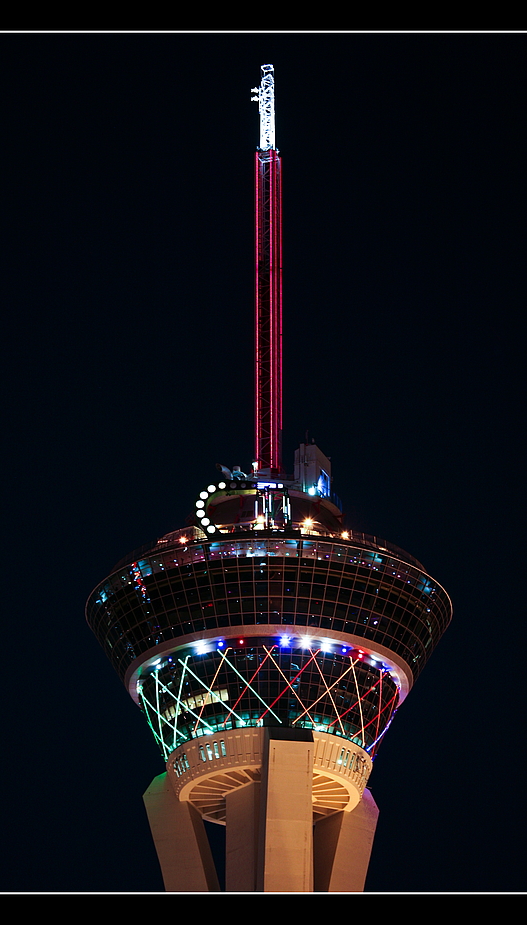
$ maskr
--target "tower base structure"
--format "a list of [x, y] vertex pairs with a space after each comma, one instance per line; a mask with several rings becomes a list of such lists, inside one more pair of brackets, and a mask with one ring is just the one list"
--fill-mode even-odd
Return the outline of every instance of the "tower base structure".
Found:
[[371, 769], [371, 758], [357, 745], [339, 742], [333, 735], [283, 727], [228, 730], [210, 740], [205, 736], [177, 748], [168, 761], [166, 773], [154, 779], [144, 799], [167, 892], [212, 892], [220, 889], [203, 820], [226, 826], [225, 883], [226, 892], [363, 892], [378, 814], [377, 806], [365, 785]]

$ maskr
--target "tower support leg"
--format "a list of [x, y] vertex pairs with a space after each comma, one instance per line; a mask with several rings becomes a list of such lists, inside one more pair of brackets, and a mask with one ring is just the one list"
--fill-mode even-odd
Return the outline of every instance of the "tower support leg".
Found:
[[256, 892], [258, 837], [261, 791], [261, 783], [253, 782], [226, 795], [226, 867], [225, 876], [226, 892]]
[[378, 815], [378, 809], [369, 791], [365, 790], [362, 799], [352, 812], [340, 812], [320, 820], [315, 826], [314, 845], [315, 892], [363, 892], [368, 868]]
[[261, 892], [313, 892], [312, 787], [314, 745], [311, 731], [271, 727], [266, 730], [262, 768], [257, 880], [256, 889]]
[[189, 802], [178, 802], [165, 773], [155, 778], [143, 797], [163, 877], [166, 892], [206, 892], [219, 891], [218, 880], [209, 844], [201, 816]]

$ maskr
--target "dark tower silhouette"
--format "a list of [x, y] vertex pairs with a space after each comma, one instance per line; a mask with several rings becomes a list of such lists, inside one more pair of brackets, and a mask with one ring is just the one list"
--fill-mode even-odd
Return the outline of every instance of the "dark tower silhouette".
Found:
[[211, 891], [219, 888], [203, 820], [226, 826], [226, 890], [263, 892], [358, 891], [363, 890], [378, 811], [366, 786], [375, 754], [396, 710], [411, 689], [452, 617], [449, 596], [414, 557], [383, 539], [344, 528], [340, 502], [332, 491], [331, 462], [315, 444], [303, 443], [296, 452], [292, 476], [283, 471], [281, 455], [281, 160], [274, 142], [274, 77], [272, 65], [263, 65], [261, 86], [253, 91], [260, 106], [261, 136], [256, 158], [256, 451], [251, 473], [218, 465], [218, 476], [197, 495], [193, 525], [164, 536], [123, 559], [91, 595], [87, 604], [87, 620], [135, 702], [144, 713], [168, 766], [144, 796], [165, 883], [168, 891]]

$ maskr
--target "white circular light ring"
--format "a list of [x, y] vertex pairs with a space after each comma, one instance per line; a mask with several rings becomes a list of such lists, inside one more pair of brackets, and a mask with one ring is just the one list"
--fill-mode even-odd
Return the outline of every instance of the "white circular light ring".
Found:
[[199, 493], [199, 497], [196, 501], [196, 515], [200, 520], [200, 525], [202, 529], [206, 529], [207, 533], [212, 533], [216, 532], [216, 528], [207, 516], [207, 507], [212, 495], [226, 487], [226, 482], [221, 482], [217, 485], [211, 483], [208, 485], [206, 490], [204, 489]]
[[254, 483], [247, 481], [233, 480], [227, 484], [223, 479], [216, 485], [212, 483], [208, 485], [206, 490], [204, 489], [199, 493], [199, 497], [196, 501], [196, 515], [200, 520], [200, 525], [206, 528], [207, 532], [214, 533], [217, 529], [215, 525], [211, 524], [210, 519], [206, 516], [208, 503], [213, 495], [217, 492], [229, 489], [247, 490], [253, 487]]

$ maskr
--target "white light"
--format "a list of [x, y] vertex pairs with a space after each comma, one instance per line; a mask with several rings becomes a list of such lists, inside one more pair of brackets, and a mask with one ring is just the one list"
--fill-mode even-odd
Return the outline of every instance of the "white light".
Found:
[[261, 70], [262, 74], [260, 86], [258, 89], [258, 96], [252, 99], [259, 101], [260, 124], [260, 150], [265, 151], [275, 148], [275, 124], [274, 101], [274, 69], [272, 65], [262, 65]]
[[201, 499], [196, 502], [196, 507], [199, 508], [203, 508], [205, 504], [204, 500], [201, 500]]
[[204, 654], [206, 651], [206, 644], [203, 640], [196, 645], [196, 650], [197, 654]]
[[218, 483], [218, 488], [221, 489], [225, 489], [226, 485], [227, 484], [223, 481], [222, 481]]
[[216, 529], [216, 527], [212, 524], [207, 527], [207, 531], [210, 533], [214, 533]]
[[201, 518], [203, 518], [205, 515], [205, 511], [201, 509], [199, 509], [196, 511], [196, 515]]
[[316, 492], [316, 490], [314, 486], [312, 486], [308, 489], [308, 493], [310, 496], [314, 496]]
[[289, 647], [290, 645], [290, 637], [285, 635], [280, 638], [280, 645], [283, 647]]
[[203, 490], [203, 491], [200, 492], [200, 498], [204, 500], [205, 500], [208, 498], [209, 494], [208, 492]]
[[211, 484], [212, 485], [209, 485], [207, 489], [209, 493], [212, 493], [216, 491], [216, 486]]
[[[201, 523], [206, 526], [210, 524], [210, 519], [206, 517], [203, 517]], [[198, 515], [202, 512], [197, 512], [198, 514]]]
[[306, 648], [310, 648], [312, 643], [312, 641], [310, 637], [309, 636], [305, 636], [301, 638], [301, 643], [302, 647]]

